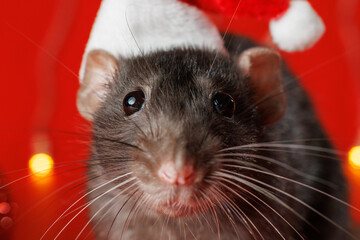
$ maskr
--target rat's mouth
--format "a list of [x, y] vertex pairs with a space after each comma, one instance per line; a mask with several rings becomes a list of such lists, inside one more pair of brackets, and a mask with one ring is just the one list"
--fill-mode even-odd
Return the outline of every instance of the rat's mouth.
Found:
[[169, 201], [158, 204], [156, 208], [156, 211], [161, 214], [174, 218], [178, 218], [192, 215], [198, 212], [199, 212], [200, 208], [196, 204], [188, 202], [184, 202], [177, 200], [169, 200]]
[[147, 208], [158, 214], [172, 218], [188, 217], [198, 213], [206, 210], [205, 200], [200, 196], [194, 193], [196, 192], [193, 186], [164, 186], [166, 187], [152, 188], [144, 188], [144, 193], [148, 200], [147, 203]]

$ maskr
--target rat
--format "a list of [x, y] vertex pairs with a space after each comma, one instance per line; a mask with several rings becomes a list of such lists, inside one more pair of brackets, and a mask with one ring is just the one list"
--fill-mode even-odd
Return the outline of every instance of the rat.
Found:
[[347, 189], [340, 162], [316, 115], [309, 98], [296, 78], [289, 71], [278, 53], [272, 49], [260, 46], [245, 38], [228, 34], [223, 37], [223, 47], [212, 49], [205, 46], [173, 46], [151, 52], [139, 51], [138, 55], [130, 56], [117, 55], [104, 49], [97, 49], [87, 52], [83, 68], [81, 87], [78, 94], [78, 107], [82, 116], [92, 122], [92, 141], [90, 158], [88, 164], [88, 188], [87, 193], [90, 209], [89, 217], [97, 239], [320, 239], [349, 239], [353, 237], [348, 229], [348, 207], [346, 203]]
[[[106, 76], [111, 78], [106, 86], [101, 85], [106, 93], [102, 99], [94, 93], [86, 102], [96, 106], [93, 116], [93, 140], [91, 156], [89, 162], [89, 195], [94, 201], [91, 205], [94, 227], [99, 239], [183, 239], [187, 238], [205, 239], [347, 239], [348, 207], [320, 192], [346, 201], [346, 187], [340, 161], [322, 156], [321, 151], [333, 149], [319, 123], [309, 100], [297, 81], [287, 70], [276, 51], [253, 45], [249, 40], [229, 36], [225, 38], [230, 55], [223, 55], [210, 51], [195, 49], [176, 49], [119, 61], [107, 52], [99, 50], [90, 53], [87, 63], [96, 69], [90, 78]], [[286, 85], [291, 87], [285, 97]], [[287, 145], [285, 140], [295, 140]], [[309, 149], [320, 149], [313, 153]]]

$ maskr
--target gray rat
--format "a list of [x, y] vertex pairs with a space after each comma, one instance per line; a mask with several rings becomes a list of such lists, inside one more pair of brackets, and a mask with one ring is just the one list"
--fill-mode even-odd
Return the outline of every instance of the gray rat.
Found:
[[120, 58], [100, 49], [88, 53], [84, 78], [78, 96], [78, 109], [87, 109], [83, 116], [93, 123], [93, 136], [88, 174], [88, 195], [91, 210], [89, 216], [97, 239], [306, 239], [347, 239], [352, 237], [348, 230], [348, 208], [346, 204], [347, 189], [340, 162], [333, 153], [332, 147], [317, 118], [309, 99], [296, 78], [290, 74], [278, 53], [270, 49], [258, 46], [246, 38], [228, 35], [223, 39], [228, 53], [196, 48], [177, 48], [146, 54], [132, 58]]

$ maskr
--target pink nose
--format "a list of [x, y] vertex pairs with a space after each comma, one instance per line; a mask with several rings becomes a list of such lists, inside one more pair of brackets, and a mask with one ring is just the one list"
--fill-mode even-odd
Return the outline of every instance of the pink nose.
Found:
[[170, 162], [168, 162], [162, 164], [158, 171], [158, 174], [161, 180], [165, 183], [173, 185], [188, 185], [194, 182], [194, 170], [192, 166], [186, 165], [180, 170], [176, 170], [174, 163]]

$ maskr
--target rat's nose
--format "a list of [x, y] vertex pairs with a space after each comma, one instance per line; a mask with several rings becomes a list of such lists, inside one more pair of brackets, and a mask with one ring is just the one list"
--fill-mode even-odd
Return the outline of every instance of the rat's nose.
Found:
[[192, 166], [188, 165], [183, 166], [181, 169], [176, 169], [175, 164], [171, 162], [167, 162], [162, 164], [158, 171], [158, 175], [161, 180], [165, 183], [173, 185], [189, 185], [193, 183], [194, 179], [194, 170]]

